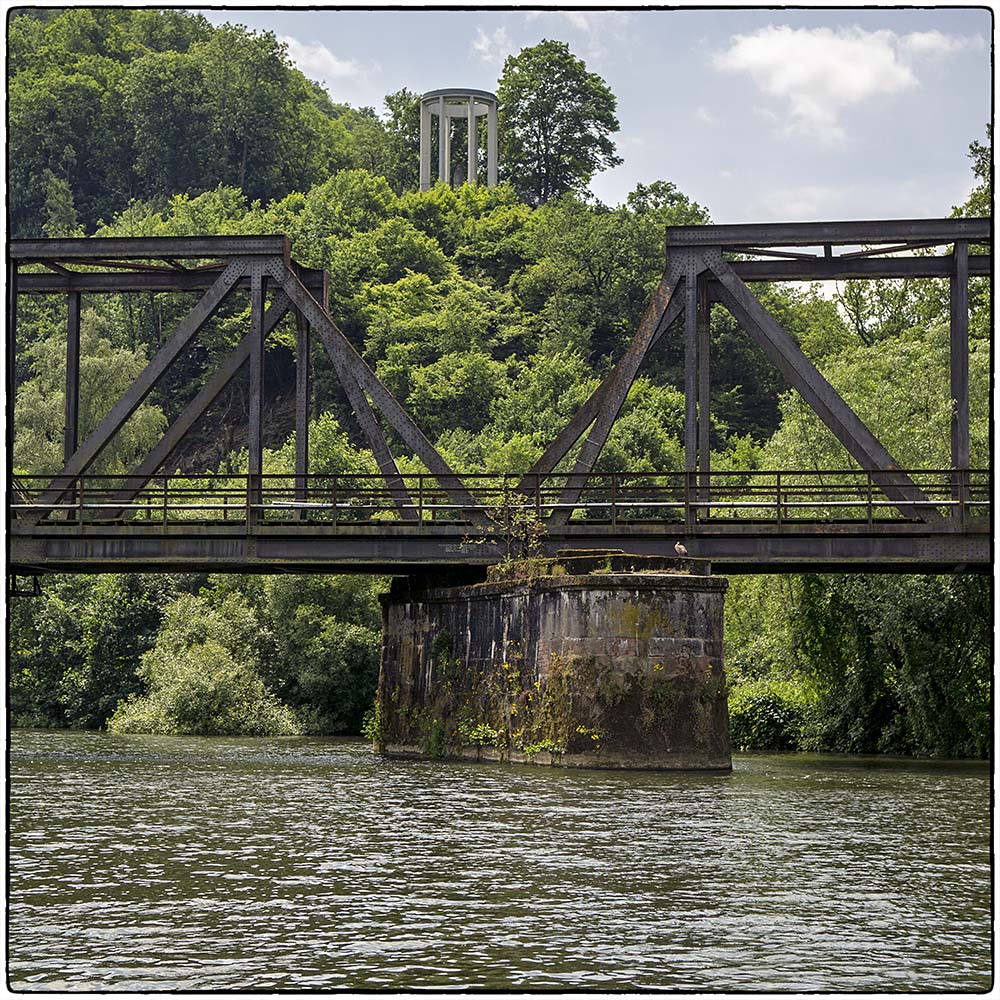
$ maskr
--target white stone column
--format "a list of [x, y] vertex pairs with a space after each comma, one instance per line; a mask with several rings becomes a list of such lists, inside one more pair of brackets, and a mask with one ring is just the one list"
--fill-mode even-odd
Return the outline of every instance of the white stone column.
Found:
[[442, 95], [438, 103], [439, 129], [439, 159], [438, 180], [447, 184], [450, 183], [448, 167], [450, 150], [449, 145], [449, 139], [450, 131], [445, 99]]
[[422, 100], [420, 104], [420, 136], [419, 183], [421, 191], [428, 191], [430, 187], [431, 161], [431, 111], [429, 103]]
[[497, 169], [498, 157], [498, 122], [497, 105], [495, 101], [489, 101], [487, 107], [487, 182], [489, 187], [495, 187], [498, 182], [498, 173]]
[[467, 148], [468, 152], [467, 173], [467, 182], [474, 187], [477, 183], [478, 159], [478, 142], [476, 110], [476, 98], [470, 94], [468, 101], [468, 139]]

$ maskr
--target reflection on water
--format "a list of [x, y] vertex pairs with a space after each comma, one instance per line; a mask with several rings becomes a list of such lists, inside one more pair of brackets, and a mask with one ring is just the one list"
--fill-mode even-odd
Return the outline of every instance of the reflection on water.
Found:
[[981, 990], [990, 987], [989, 768], [982, 766], [802, 756], [737, 758], [731, 776], [585, 771], [378, 759], [359, 742], [310, 739], [207, 739], [19, 731], [11, 734], [9, 976], [14, 989], [307, 989], [465, 986], [496, 989], [885, 990]]

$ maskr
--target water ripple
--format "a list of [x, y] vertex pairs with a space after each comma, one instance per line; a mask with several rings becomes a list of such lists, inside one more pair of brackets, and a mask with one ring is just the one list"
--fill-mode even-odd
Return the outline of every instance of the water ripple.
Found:
[[990, 776], [986, 767], [811, 757], [740, 757], [731, 776], [573, 771], [378, 759], [357, 742], [310, 739], [257, 740], [111, 736], [104, 734], [14, 732], [10, 747], [9, 972], [11, 987], [22, 990], [404, 989], [408, 988], [924, 991], [984, 990], [990, 988]]

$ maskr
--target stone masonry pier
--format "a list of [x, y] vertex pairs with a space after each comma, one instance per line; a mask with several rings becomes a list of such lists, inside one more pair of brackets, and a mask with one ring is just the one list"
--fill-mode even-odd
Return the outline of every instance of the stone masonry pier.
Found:
[[384, 629], [375, 748], [391, 754], [507, 761], [572, 767], [730, 770], [731, 764], [723, 652], [723, 606], [727, 580], [713, 576], [702, 560], [628, 556], [610, 553], [522, 561], [492, 568], [485, 583], [449, 587], [398, 577], [383, 600]]

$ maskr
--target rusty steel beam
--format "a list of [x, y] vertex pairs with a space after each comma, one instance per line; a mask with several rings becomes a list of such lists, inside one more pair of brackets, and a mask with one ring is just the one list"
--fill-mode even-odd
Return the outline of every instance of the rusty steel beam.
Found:
[[823, 245], [861, 245], [885, 243], [950, 243], [960, 240], [981, 243], [990, 242], [992, 225], [990, 218], [952, 218], [940, 219], [716, 225], [666, 227], [666, 248], [717, 246], [725, 247], [746, 246], [781, 246], [804, 247]]
[[15, 263], [8, 256], [6, 274], [7, 281], [6, 292], [6, 356], [5, 389], [6, 444], [8, 465], [8, 469], [13, 469], [13, 447], [14, 409], [16, 393], [16, 359], [17, 311], [19, 287], [19, 277]]
[[710, 330], [711, 302], [706, 281], [703, 276], [697, 283], [698, 347], [698, 431], [697, 464], [700, 475], [699, 483], [707, 486], [710, 467]]
[[[495, 563], [499, 557], [495, 546], [479, 542], [493, 537], [471, 531], [468, 526], [432, 524], [417, 526], [383, 523], [376, 532], [371, 526], [339, 526], [336, 531], [309, 525], [262, 525], [256, 534], [200, 531], [195, 521], [185, 526], [152, 527], [146, 535], [124, 536], [112, 527], [89, 528], [81, 535], [72, 528], [30, 536], [16, 531], [9, 539], [9, 569], [19, 573], [40, 572], [283, 572], [400, 573]], [[694, 556], [711, 560], [713, 571], [750, 572], [992, 572], [992, 536], [989, 531], [929, 532], [924, 524], [892, 532], [786, 530], [746, 523], [736, 531], [698, 525], [685, 542]], [[609, 544], [626, 554], [659, 555], [670, 552], [678, 536], [676, 525], [656, 525], [624, 531], [581, 523], [550, 534], [543, 540], [543, 553], [553, 557], [565, 548], [607, 550]]]
[[[238, 259], [230, 263], [206, 293], [190, 311], [169, 339], [132, 383], [84, 443], [73, 454], [53, 482], [77, 476], [86, 470], [128, 418], [132, 415], [169, 367], [193, 338], [212, 314], [231, 292], [238, 277], [246, 272], [248, 266], [246, 260]], [[40, 500], [41, 505], [52, 505], [65, 493], [64, 487], [54, 486], [49, 488]]]
[[[969, 419], [969, 318], [968, 295], [968, 245], [963, 240], [955, 244], [953, 260], [953, 272], [950, 282], [950, 376], [951, 418], [951, 456], [953, 469], [965, 469], [969, 468], [970, 444]], [[965, 491], [960, 473], [955, 475], [954, 490], [956, 498], [961, 497]]]
[[[354, 378], [361, 389], [370, 394], [372, 400], [404, 442], [436, 477], [453, 502], [468, 510], [478, 519], [475, 500], [465, 488], [461, 481], [398, 402], [366, 364], [329, 315], [307, 291], [295, 275], [280, 262], [272, 259], [267, 264], [270, 272], [284, 290], [294, 305], [305, 315], [313, 329], [318, 332], [346, 390], [350, 391], [350, 377]], [[377, 437], [371, 442], [377, 447]]]
[[64, 406], [65, 410], [63, 443], [64, 447], [64, 462], [68, 462], [78, 447], [79, 398], [80, 382], [80, 325], [81, 297], [78, 292], [71, 292], [67, 298], [67, 346]]
[[[523, 477], [517, 488], [523, 492], [530, 492], [535, 475], [550, 473], [558, 464], [583, 433], [594, 421], [603, 408], [606, 397], [614, 385], [626, 375], [626, 370], [631, 363], [626, 356], [621, 359], [612, 371], [548, 447], [543, 454]], [[657, 326], [650, 344], [650, 349], [656, 345], [670, 326], [683, 313], [683, 299], [675, 293]], [[682, 276], [679, 283], [684, 281]]]
[[[685, 274], [683, 255], [678, 255], [677, 261], [672, 260], [652, 295], [641, 320], [635, 336], [626, 353], [607, 380], [600, 407], [590, 432], [582, 445], [571, 475], [562, 494], [559, 507], [548, 516], [547, 523], [552, 526], [564, 525], [569, 521], [573, 505], [578, 502], [583, 489], [582, 476], [591, 471], [604, 445], [642, 363], [659, 332], [667, 326], [663, 321], [682, 277], [688, 288], [695, 283], [690, 269]], [[521, 481], [530, 487], [530, 474]]]
[[354, 415], [368, 441], [381, 473], [385, 479], [395, 506], [402, 519], [413, 521], [419, 520], [418, 512], [406, 487], [367, 397], [352, 373], [348, 371], [337, 371]]
[[[885, 258], [848, 258], [842, 257], [816, 258], [811, 261], [790, 260], [736, 261], [729, 262], [735, 273], [745, 281], [797, 281], [902, 278], [950, 278], [952, 271], [952, 256], [922, 256]], [[992, 256], [985, 254], [969, 255], [969, 276], [989, 276], [992, 272]]]
[[[218, 274], [211, 271], [190, 269], [182, 272], [165, 270], [158, 272], [98, 272], [66, 271], [62, 274], [42, 273], [19, 273], [18, 292], [26, 294], [65, 294], [69, 292], [116, 294], [147, 292], [199, 292], [210, 288]], [[323, 295], [325, 272], [319, 269], [300, 268], [300, 279], [306, 288], [316, 297]], [[241, 278], [236, 288], [249, 288], [249, 278]]]
[[696, 265], [692, 259], [685, 276], [684, 301], [684, 383], [685, 399], [684, 440], [685, 470], [694, 472], [697, 466], [698, 422], [698, 325], [697, 306], [698, 294]]
[[9, 242], [8, 255], [16, 260], [43, 260], [64, 261], [76, 259], [105, 258], [112, 260], [189, 259], [264, 256], [277, 256], [287, 261], [289, 257], [289, 240], [285, 235], [263, 236], [140, 237], [29, 239], [13, 240]]
[[[252, 333], [247, 332], [233, 351], [222, 362], [199, 393], [191, 400], [147, 456], [127, 477], [130, 486], [115, 494], [114, 503], [128, 503], [144, 488], [149, 479], [159, 471], [187, 433], [202, 417], [247, 361], [251, 353]], [[287, 298], [283, 292], [277, 295], [265, 314], [263, 324], [265, 337], [272, 331], [291, 308]], [[113, 519], [122, 515], [120, 510], [108, 515]]]
[[[308, 473], [309, 439], [310, 353], [310, 331], [308, 322], [301, 312], [296, 310], [296, 391], [295, 414], [295, 453], [296, 499], [302, 501], [306, 499], [306, 477]], [[282, 297], [287, 298], [282, 291]]]
[[[251, 505], [259, 504], [261, 500], [261, 482], [263, 451], [262, 427], [263, 419], [263, 373], [265, 336], [263, 323], [265, 294], [263, 269], [259, 261], [249, 263], [251, 279], [250, 349], [248, 391], [248, 469], [249, 492]], [[251, 519], [256, 515], [252, 505], [250, 511]]]
[[901, 513], [912, 513], [923, 520], [935, 520], [941, 517], [927, 505], [927, 497], [899, 468], [898, 464], [867, 427], [803, 353], [795, 342], [755, 297], [724, 260], [719, 249], [708, 248], [703, 252], [705, 261], [720, 282], [720, 299], [755, 342], [864, 469], [873, 471], [875, 480], [889, 499], [899, 503]]

